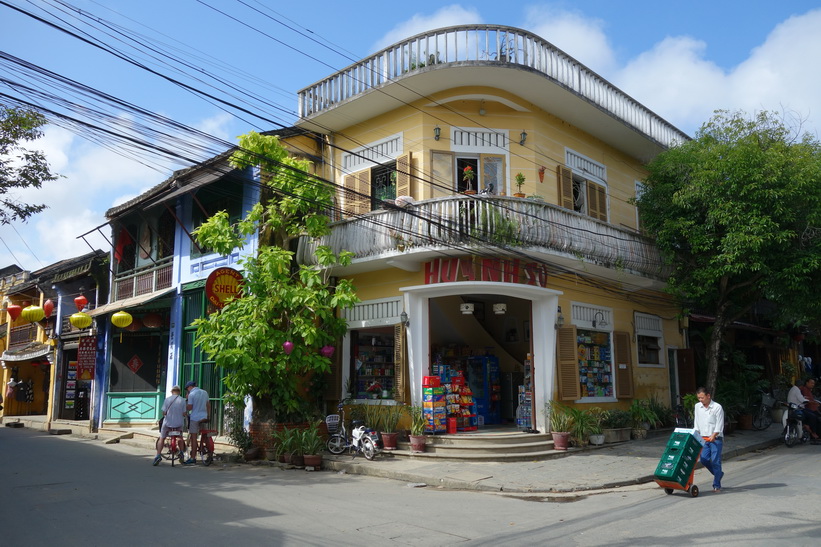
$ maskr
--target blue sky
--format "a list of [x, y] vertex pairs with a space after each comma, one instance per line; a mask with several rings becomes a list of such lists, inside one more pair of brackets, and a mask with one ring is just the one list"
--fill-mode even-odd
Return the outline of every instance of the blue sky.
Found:
[[[195, 64], [225, 76], [272, 102], [278, 121], [287, 125], [295, 120], [296, 92], [355, 60], [418, 32], [451, 25], [479, 23], [508, 25], [527, 29], [553, 43], [686, 132], [693, 134], [715, 109], [780, 110], [802, 120], [804, 129], [817, 135], [821, 124], [821, 71], [817, 70], [821, 51], [821, 3], [804, 1], [620, 2], [592, 0], [522, 3], [481, 1], [446, 4], [425, 0], [386, 7], [385, 2], [261, 2], [257, 0], [128, 0], [73, 0], [73, 7], [141, 33], [141, 40], [179, 51], [179, 57], [197, 55]], [[20, 200], [47, 203], [51, 208], [24, 223], [0, 227], [0, 267], [14, 263], [33, 271], [59, 260], [89, 252], [89, 245], [75, 237], [104, 223], [104, 212], [167, 178], [179, 165], [160, 160], [136, 163], [62, 128], [52, 126], [37, 146], [46, 152], [55, 170], [66, 177], [43, 191], [18, 193]], [[239, 119], [161, 79], [0, 4], [0, 50], [230, 142], [247, 130], [276, 128]], [[56, 0], [3, 0], [9, 4], [51, 18], [45, 10], [56, 14]], [[109, 249], [105, 240], [97, 234], [88, 239], [95, 248]], [[0, 64], [0, 78], [18, 79]], [[295, 32], [276, 22], [275, 18], [300, 32]], [[9, 92], [0, 82], [0, 92]]]

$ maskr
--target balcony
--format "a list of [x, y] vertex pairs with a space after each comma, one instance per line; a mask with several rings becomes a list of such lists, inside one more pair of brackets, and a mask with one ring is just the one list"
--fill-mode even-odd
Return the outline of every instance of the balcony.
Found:
[[[508, 90], [550, 111], [557, 109], [568, 121], [607, 141], [616, 141], [625, 124], [644, 139], [665, 147], [689, 140], [688, 136], [564, 52], [538, 36], [517, 28], [492, 25], [466, 25], [435, 30], [417, 35], [382, 50], [298, 92], [300, 125], [309, 126], [312, 120], [334, 130], [342, 129], [341, 123], [353, 124], [352, 111], [337, 117], [323, 115], [341, 107], [350, 106], [354, 99], [377, 90], [384, 91], [370, 96], [362, 115], [371, 116], [453, 86], [456, 80], [462, 85], [490, 85]], [[415, 77], [413, 84], [407, 83], [386, 89], [398, 80]], [[497, 71], [501, 68], [515, 70], [503, 76]], [[487, 72], [495, 67], [495, 75]]]
[[11, 327], [8, 345], [8, 350], [14, 350], [22, 348], [33, 342], [37, 339], [37, 325], [33, 323], [24, 325]]
[[317, 241], [303, 240], [300, 256], [303, 263], [315, 264], [314, 251], [316, 245], [328, 245], [336, 252], [346, 250], [354, 253], [354, 264], [345, 273], [373, 271], [390, 265], [410, 270], [418, 269], [422, 263], [435, 258], [473, 254], [514, 255], [522, 251], [531, 257], [573, 270], [583, 269], [614, 280], [630, 278], [632, 283], [660, 289], [669, 271], [664, 267], [660, 253], [651, 240], [633, 231], [619, 228], [558, 206], [535, 200], [506, 197], [455, 196], [421, 201], [405, 209], [394, 208], [370, 212], [357, 218], [332, 223], [332, 234]]
[[131, 271], [123, 275], [118, 275], [114, 281], [112, 301], [117, 301], [153, 293], [160, 290], [167, 289], [172, 286], [173, 272], [173, 255], [157, 262], [151, 266]]

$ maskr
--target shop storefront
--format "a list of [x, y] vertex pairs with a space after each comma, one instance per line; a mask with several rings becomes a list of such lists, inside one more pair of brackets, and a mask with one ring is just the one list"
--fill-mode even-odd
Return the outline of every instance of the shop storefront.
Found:
[[22, 348], [3, 352], [2, 361], [4, 383], [3, 402], [3, 413], [5, 417], [18, 416], [47, 416], [50, 397], [52, 346], [38, 342], [32, 342]]

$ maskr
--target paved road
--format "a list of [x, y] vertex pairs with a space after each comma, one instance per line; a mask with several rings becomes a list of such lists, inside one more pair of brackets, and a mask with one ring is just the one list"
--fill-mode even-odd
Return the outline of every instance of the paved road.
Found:
[[[173, 468], [166, 463], [152, 468], [150, 455], [139, 449], [19, 429], [0, 428], [0, 467], [4, 476], [0, 530], [3, 545], [226, 545], [345, 545], [384, 544], [436, 546], [458, 543], [469, 545], [679, 545], [684, 544], [815, 545], [821, 533], [817, 511], [821, 478], [817, 461], [821, 447], [803, 446], [791, 450], [781, 447], [743, 456], [726, 464], [728, 487], [720, 494], [705, 493], [694, 499], [680, 492], [669, 496], [653, 485], [640, 485], [599, 493], [520, 496], [409, 487], [406, 483], [382, 478], [237, 465]], [[703, 469], [696, 474], [700, 482], [709, 481]]]

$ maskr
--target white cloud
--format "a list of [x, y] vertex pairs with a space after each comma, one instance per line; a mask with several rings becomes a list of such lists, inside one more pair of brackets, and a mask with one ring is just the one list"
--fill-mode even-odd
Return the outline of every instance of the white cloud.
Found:
[[475, 8], [467, 9], [457, 4], [442, 7], [432, 15], [415, 14], [409, 19], [397, 25], [378, 40], [372, 47], [372, 51], [377, 51], [390, 45], [404, 40], [419, 33], [434, 29], [457, 25], [473, 24], [482, 23], [482, 17]]
[[809, 61], [821, 57], [821, 10], [814, 10], [805, 14], [791, 17], [775, 27], [763, 43], [752, 51], [748, 58], [730, 71], [724, 71], [706, 58], [708, 44], [688, 37], [669, 37], [628, 63], [613, 80], [618, 86], [664, 118], [691, 134], [706, 121], [716, 109], [741, 110], [751, 113], [761, 110], [787, 111], [808, 120], [804, 129], [817, 133], [821, 125], [821, 110], [818, 106], [818, 91], [821, 86], [821, 75]]
[[614, 69], [616, 64], [614, 52], [604, 31], [605, 24], [602, 20], [594, 18], [587, 18], [579, 12], [565, 10], [551, 6], [542, 5], [527, 7], [525, 17], [527, 23], [523, 26], [570, 55], [594, 71], [605, 76]]
[[231, 142], [235, 140], [233, 135], [229, 135], [229, 128], [235, 120], [234, 116], [226, 112], [222, 112], [204, 120], [196, 125], [195, 128], [214, 137]]

